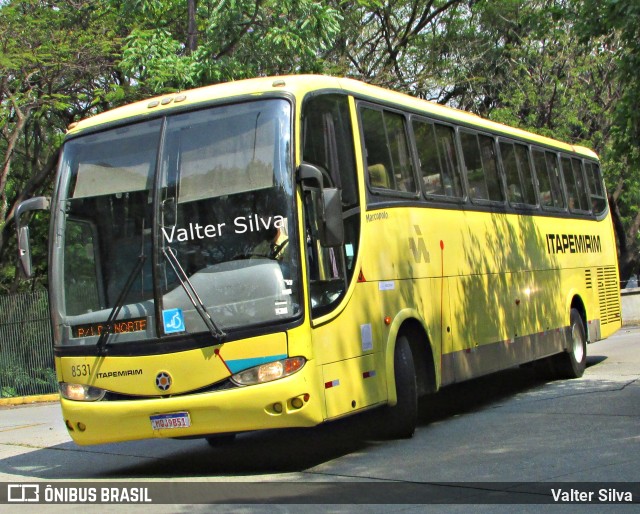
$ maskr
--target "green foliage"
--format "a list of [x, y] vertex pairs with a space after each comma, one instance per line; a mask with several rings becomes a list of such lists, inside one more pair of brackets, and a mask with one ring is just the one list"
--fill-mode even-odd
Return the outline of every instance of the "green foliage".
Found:
[[162, 2], [126, 2], [121, 5], [122, 13], [133, 17], [133, 28], [125, 40], [120, 68], [127, 77], [143, 90], [153, 93], [263, 75], [322, 71], [322, 52], [328, 49], [340, 29], [340, 15], [336, 9], [324, 3], [307, 0], [263, 1], [235, 0], [199, 1], [194, 22], [197, 27], [197, 44], [194, 49], [186, 46], [188, 19], [182, 3], [164, 1], [162, 22], [151, 23], [145, 13], [154, 12]]
[[[312, 72], [347, 75], [470, 111], [509, 124], [595, 149], [602, 157], [615, 213], [624, 229], [618, 235], [631, 267], [637, 266], [640, 228], [640, 108], [640, 4], [635, 0], [330, 0], [322, 3], [314, 0], [76, 0], [72, 1], [10, 0], [0, 3], [0, 269], [0, 290], [16, 289], [12, 224], [6, 217], [19, 199], [51, 190], [51, 173], [39, 173], [62, 140], [66, 126], [74, 120], [153, 94], [257, 76]], [[37, 250], [36, 266], [43, 282], [45, 252]], [[46, 240], [46, 228], [37, 228], [37, 239]]]
[[640, 249], [640, 163], [640, 72], [640, 4], [635, 0], [584, 0], [581, 21], [576, 31], [586, 43], [597, 40], [616, 66], [616, 73], [610, 78], [622, 91], [619, 100], [612, 106], [607, 114], [612, 125], [611, 136], [611, 151], [608, 157], [612, 164], [608, 170], [609, 181], [613, 186], [612, 200], [616, 215], [622, 223], [625, 231], [617, 230], [621, 253], [620, 257], [623, 279], [634, 272], [640, 273], [640, 263], [638, 257]]
[[0, 397], [4, 398], [20, 396], [25, 396], [45, 394], [50, 394], [57, 391], [57, 380], [55, 372], [53, 368], [40, 368], [32, 369], [27, 364], [19, 363], [12, 366], [6, 367], [0, 367]]
[[571, 4], [553, 3], [548, 16], [540, 16], [546, 2], [528, 2], [513, 9], [515, 2], [496, 1], [476, 4], [476, 8], [482, 8], [479, 26], [492, 35], [482, 39], [495, 41], [490, 58], [494, 65], [485, 67], [486, 78], [479, 96], [484, 102], [474, 110], [495, 120], [525, 128], [558, 139], [591, 147], [600, 152], [605, 151], [606, 137], [603, 132], [607, 106], [619, 96], [619, 91], [611, 88], [609, 82], [614, 66], [607, 54], [574, 41], [573, 30], [577, 15]]
[[48, 304], [45, 291], [39, 290], [32, 294], [21, 294], [9, 296], [0, 296], [0, 340], [2, 344], [0, 351], [0, 396], [5, 397], [53, 393], [57, 390], [57, 380], [53, 367], [53, 352], [51, 344], [51, 329], [48, 317]]
[[[20, 284], [15, 279], [14, 227], [10, 217], [17, 201], [42, 192], [49, 193], [52, 182], [52, 173], [43, 172], [47, 162], [56, 152], [68, 124], [78, 117], [84, 117], [108, 106], [93, 103], [95, 91], [109, 91], [112, 83], [118, 82], [114, 66], [120, 42], [116, 30], [115, 15], [103, 9], [103, 2], [80, 0], [72, 2], [44, 2], [36, 0], [6, 1], [0, 9], [0, 148], [0, 290], [15, 290]], [[36, 229], [35, 253], [45, 255], [46, 231]], [[46, 280], [45, 265], [37, 265], [38, 281]]]
[[134, 29], [126, 39], [123, 52], [123, 57], [119, 65], [122, 70], [137, 81], [156, 93], [174, 89], [182, 89], [194, 86], [197, 75], [197, 60], [192, 55], [179, 55], [185, 46], [173, 38], [167, 29]]
[[9, 386], [2, 386], [0, 389], [0, 398], [8, 398], [18, 396], [17, 389]]

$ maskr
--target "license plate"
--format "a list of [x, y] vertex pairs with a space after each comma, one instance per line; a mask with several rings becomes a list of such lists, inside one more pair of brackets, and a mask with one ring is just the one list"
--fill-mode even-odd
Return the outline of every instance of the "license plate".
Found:
[[150, 416], [150, 420], [152, 425], [153, 430], [158, 430], [182, 428], [190, 427], [190, 418], [188, 412], [177, 412], [179, 413], [161, 414]]

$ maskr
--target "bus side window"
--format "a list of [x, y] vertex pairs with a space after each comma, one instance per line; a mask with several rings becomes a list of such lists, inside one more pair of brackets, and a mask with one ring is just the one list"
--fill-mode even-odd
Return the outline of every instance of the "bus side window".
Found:
[[597, 163], [586, 162], [586, 169], [588, 189], [591, 200], [592, 211], [596, 214], [601, 214], [606, 210], [607, 204], [607, 198], [606, 198], [600, 169]]
[[476, 200], [486, 200], [494, 202], [504, 202], [504, 197], [501, 185], [501, 179], [498, 171], [494, 138], [486, 135], [473, 133], [466, 131], [460, 131], [459, 133], [467, 175], [470, 197]]
[[541, 149], [533, 149], [533, 160], [538, 181], [540, 201], [542, 207], [553, 207], [553, 202], [549, 180], [544, 153]]
[[499, 202], [503, 202], [504, 198], [501, 185], [501, 179], [498, 171], [496, 153], [495, 141], [492, 137], [480, 134], [479, 138], [483, 168], [489, 196], [489, 200]]
[[497, 166], [495, 143], [493, 138], [486, 135], [473, 133], [466, 131], [459, 131], [460, 138], [467, 175], [470, 197], [476, 200], [486, 200], [494, 202], [503, 202], [504, 198], [500, 184], [501, 180]]
[[417, 191], [411, 160], [404, 117], [398, 113], [367, 107], [361, 107], [360, 112], [364, 140], [369, 183], [371, 187], [412, 193]]
[[463, 198], [463, 192], [460, 167], [456, 150], [455, 139], [455, 132], [453, 128], [445, 125], [435, 124], [435, 130], [440, 160], [443, 172], [443, 179], [445, 187], [445, 194], [452, 197]]
[[534, 164], [538, 180], [540, 199], [542, 207], [548, 209], [560, 209], [565, 207], [565, 203], [560, 182], [557, 155], [553, 152], [546, 151], [536, 148], [533, 150]]
[[455, 151], [454, 132], [451, 127], [426, 121], [414, 119], [412, 123], [415, 141], [418, 153], [420, 170], [425, 194], [429, 196], [434, 195], [455, 198], [463, 197], [457, 156]]
[[395, 183], [395, 187], [398, 191], [407, 192], [416, 192], [416, 186], [413, 174], [405, 124], [405, 120], [403, 116], [395, 113], [385, 112], [385, 124], [387, 129], [388, 145], [392, 158]]
[[570, 211], [575, 212], [586, 212], [590, 211], [584, 187], [584, 181], [582, 177], [582, 171], [581, 162], [577, 159], [572, 159], [566, 156], [561, 156], [561, 166], [567, 192], [568, 203]]
[[563, 155], [560, 160], [562, 173], [567, 193], [568, 206], [571, 211], [582, 210], [577, 193], [577, 190], [571, 165], [571, 161], [569, 157]]
[[501, 159], [506, 178], [507, 188], [507, 199], [512, 204], [520, 204], [525, 203], [520, 176], [516, 159], [515, 147], [513, 143], [501, 141], [499, 144]]
[[482, 167], [481, 155], [477, 137], [475, 133], [471, 133], [464, 131], [460, 131], [460, 137], [461, 145], [466, 171], [470, 197], [477, 200], [489, 200], [489, 194]]
[[531, 160], [528, 147], [524, 145], [515, 143], [516, 160], [521, 174], [522, 183], [523, 203], [530, 205], [536, 205], [535, 188], [535, 183], [533, 173]]
[[370, 186], [376, 188], [393, 189], [390, 171], [392, 168], [390, 156], [387, 150], [387, 140], [382, 111], [368, 108], [361, 108], [360, 113], [365, 147], [367, 168]]
[[510, 204], [520, 205], [535, 206], [536, 204], [532, 171], [528, 147], [524, 145], [507, 141], [500, 141], [499, 146], [502, 164], [505, 174], [507, 189], [507, 198]]
[[587, 184], [586, 183], [584, 171], [581, 160], [576, 158], [571, 158], [572, 166], [575, 179], [578, 196], [583, 210], [587, 212], [591, 212], [591, 207], [588, 196]]
[[560, 173], [558, 159], [558, 155], [554, 152], [546, 151], [545, 155], [553, 200], [553, 206], [562, 209], [566, 207], [561, 180], [560, 179]]

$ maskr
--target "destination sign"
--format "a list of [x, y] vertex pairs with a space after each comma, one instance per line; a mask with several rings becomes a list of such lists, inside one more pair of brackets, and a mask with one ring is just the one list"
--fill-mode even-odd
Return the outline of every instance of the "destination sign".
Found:
[[[140, 318], [125, 320], [119, 320], [112, 323], [112, 328], [111, 333], [115, 334], [122, 333], [129, 333], [143, 331], [147, 329], [147, 319], [143, 317], [144, 318]], [[107, 322], [98, 322], [89, 324], [77, 325], [72, 327], [72, 334], [74, 338], [84, 337], [99, 336], [107, 327]]]

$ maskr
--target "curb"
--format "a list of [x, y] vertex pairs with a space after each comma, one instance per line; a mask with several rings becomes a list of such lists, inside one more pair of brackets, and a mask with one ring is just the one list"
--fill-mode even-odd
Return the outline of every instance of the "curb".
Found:
[[60, 397], [59, 394], [49, 394], [47, 395], [39, 395], [20, 397], [0, 398], [0, 406], [13, 406], [29, 404], [37, 403], [50, 402], [54, 402], [59, 401]]

